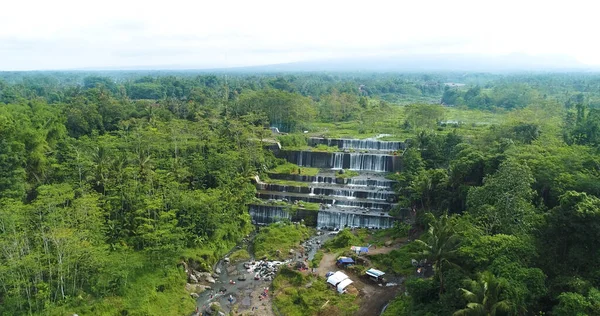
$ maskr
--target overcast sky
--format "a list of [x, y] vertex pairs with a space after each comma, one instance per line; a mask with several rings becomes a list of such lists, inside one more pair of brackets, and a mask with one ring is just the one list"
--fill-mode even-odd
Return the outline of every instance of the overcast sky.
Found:
[[362, 56], [408, 54], [469, 53], [497, 55], [511, 53], [566, 55], [591, 65], [600, 65], [599, 6], [592, 1], [525, 0], [479, 1], [446, 0], [376, 1], [283, 0], [273, 1], [261, 0], [165, 1], [110, 0], [96, 1], [74, 0], [5, 0], [0, 2], [0, 70], [61, 69], [150, 66], [186, 66], [209, 68], [270, 64], [298, 61]]

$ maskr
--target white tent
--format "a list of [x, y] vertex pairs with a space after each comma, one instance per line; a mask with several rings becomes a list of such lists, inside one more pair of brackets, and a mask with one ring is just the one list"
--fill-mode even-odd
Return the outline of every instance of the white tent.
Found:
[[336, 286], [341, 282], [349, 278], [348, 277], [348, 276], [343, 273], [344, 272], [338, 271], [337, 272], [330, 276], [327, 280], [327, 282], [333, 286]]
[[337, 286], [337, 290], [339, 293], [343, 293], [348, 285], [352, 284], [353, 282], [352, 280], [348, 278], [340, 282]]

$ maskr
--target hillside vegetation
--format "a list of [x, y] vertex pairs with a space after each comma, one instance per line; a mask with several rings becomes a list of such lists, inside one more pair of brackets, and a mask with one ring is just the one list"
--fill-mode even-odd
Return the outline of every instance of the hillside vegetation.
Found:
[[[398, 181], [399, 206], [416, 211], [418, 228], [425, 233], [406, 249], [376, 259], [394, 272], [407, 273], [406, 259], [426, 259], [434, 264], [433, 278], [408, 277], [407, 292], [390, 305], [389, 313], [401, 315], [501, 314], [600, 315], [600, 247], [600, 91], [599, 74], [548, 74], [510, 75], [472, 74], [248, 74], [144, 73], [0, 73], [0, 314], [182, 315], [193, 312], [195, 303], [184, 290], [186, 279], [182, 261], [192, 262], [207, 270], [253, 229], [246, 205], [255, 202], [255, 188], [248, 179], [271, 171], [314, 176], [319, 170], [286, 164], [263, 147], [263, 139], [275, 139], [268, 128], [273, 126], [290, 135], [281, 139], [283, 146], [302, 147], [307, 136], [367, 138], [389, 133], [382, 140], [407, 140], [408, 146], [402, 157], [403, 172], [387, 176]], [[301, 300], [302, 296], [325, 300], [319, 288], [296, 289], [314, 280], [288, 273], [279, 278], [287, 296], [275, 305], [292, 314], [306, 308], [316, 313], [318, 306]], [[465, 83], [458, 87], [445, 84], [452, 82]], [[351, 314], [353, 307], [340, 311]]]

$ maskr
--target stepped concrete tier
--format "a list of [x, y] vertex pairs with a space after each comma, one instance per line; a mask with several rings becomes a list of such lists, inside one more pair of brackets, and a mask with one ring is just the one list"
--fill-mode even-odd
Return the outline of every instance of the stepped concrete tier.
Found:
[[363, 211], [339, 211], [335, 209], [327, 209], [318, 212], [317, 227], [320, 228], [336, 228], [340, 229], [346, 227], [362, 227], [374, 229], [383, 229], [393, 227], [394, 223], [397, 219], [386, 214], [382, 213], [377, 214]]
[[393, 172], [401, 170], [401, 156], [397, 155], [366, 153], [350, 153], [336, 152], [332, 153], [326, 152], [296, 151], [280, 150], [277, 155], [279, 158], [283, 158], [292, 163], [305, 167], [325, 168], [334, 169], [348, 169], [358, 171]]
[[312, 226], [316, 226], [317, 222], [318, 211], [308, 210], [301, 208], [292, 209], [291, 205], [282, 206], [280, 205], [267, 205], [251, 204], [249, 207], [249, 212], [253, 223], [257, 225], [266, 225], [284, 220], [296, 222], [304, 221], [306, 225]]
[[[268, 202], [249, 206], [249, 211], [254, 224], [266, 224], [283, 220], [298, 221], [303, 220], [308, 225], [324, 228], [362, 227], [377, 228], [391, 228], [396, 218], [389, 216], [389, 210], [397, 206], [396, 182], [385, 178], [385, 173], [402, 171], [402, 160], [401, 153], [406, 147], [405, 143], [380, 141], [376, 139], [336, 139], [310, 138], [307, 143], [311, 146], [325, 145], [339, 148], [341, 152], [327, 152], [286, 150], [276, 146], [269, 147], [278, 157], [303, 167], [320, 168], [318, 175], [313, 176], [269, 173], [269, 177], [272, 181], [264, 182], [257, 176], [255, 180], [257, 191], [257, 197]], [[346, 179], [339, 173], [342, 168], [356, 171], [359, 175]], [[308, 210], [303, 208], [301, 202], [319, 203], [319, 210]]]
[[325, 208], [318, 211], [312, 211], [300, 209], [293, 211], [290, 206], [270, 205], [257, 205], [253, 204], [249, 206], [249, 210], [253, 223], [257, 225], [266, 225], [283, 220], [298, 221], [303, 220], [308, 225], [322, 228], [366, 227], [380, 229], [392, 227], [396, 219], [385, 213], [371, 211], [342, 209], [334, 207]]
[[404, 142], [396, 141], [380, 141], [376, 139], [347, 139], [325, 138], [320, 138], [312, 137], [308, 139], [308, 145], [314, 147], [318, 145], [326, 145], [330, 147], [337, 147], [341, 149], [346, 149], [376, 151], [384, 151], [389, 152], [406, 150], [406, 145]]
[[310, 182], [314, 184], [338, 184], [350, 186], [362, 187], [386, 188], [391, 190], [396, 182], [395, 181], [386, 179], [380, 176], [362, 175], [351, 178], [338, 178], [332, 175], [325, 175], [321, 174], [313, 176], [290, 174], [282, 174], [270, 173], [269, 178], [273, 179], [303, 182]]
[[338, 197], [357, 198], [392, 202], [396, 202], [396, 195], [394, 191], [389, 191], [384, 188], [378, 188], [370, 189], [367, 187], [353, 186], [349, 186], [337, 184], [311, 184], [307, 186], [295, 185], [288, 185], [268, 183], [261, 182], [256, 184], [257, 190], [264, 191], [287, 192], [308, 194], [310, 196], [325, 196]]
[[324, 204], [324, 205], [328, 204], [337, 206], [384, 210], [389, 210], [395, 205], [388, 202], [357, 198], [345, 197], [323, 196], [312, 196], [307, 194], [288, 192], [262, 191], [263, 190], [257, 192], [257, 197], [265, 200], [290, 202], [302, 201], [307, 202]]

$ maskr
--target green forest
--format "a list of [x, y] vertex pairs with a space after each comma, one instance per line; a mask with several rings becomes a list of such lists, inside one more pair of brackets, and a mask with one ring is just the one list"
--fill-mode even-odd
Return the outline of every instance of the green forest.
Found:
[[[300, 148], [306, 145], [306, 136], [365, 138], [387, 133], [382, 139], [407, 141], [408, 148], [402, 155], [403, 171], [387, 176], [398, 182], [399, 208], [414, 209], [417, 219], [414, 230], [421, 233], [408, 246], [413, 257], [433, 262], [433, 278], [406, 278], [406, 291], [390, 303], [386, 315], [600, 315], [600, 75], [588, 73], [533, 73], [511, 74], [455, 73], [202, 73], [187, 71], [116, 72], [0, 72], [0, 315], [171, 315], [190, 315], [196, 303], [184, 289], [187, 278], [181, 263], [192, 260], [206, 271], [254, 229], [247, 206], [255, 201], [256, 188], [249, 180], [285, 163], [265, 147], [273, 126], [288, 134], [278, 139], [283, 147]], [[380, 260], [394, 264], [408, 258], [405, 252], [393, 252]]]

